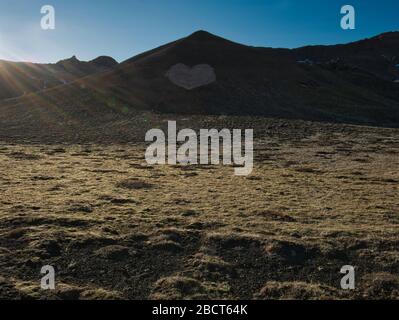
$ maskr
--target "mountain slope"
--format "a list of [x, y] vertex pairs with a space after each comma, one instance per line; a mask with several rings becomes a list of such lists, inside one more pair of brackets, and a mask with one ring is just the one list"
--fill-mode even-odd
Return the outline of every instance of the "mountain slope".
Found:
[[0, 61], [0, 99], [6, 99], [15, 98], [30, 93], [69, 83], [81, 77], [108, 70], [118, 64], [115, 60], [109, 57], [99, 57], [89, 62], [79, 61], [74, 55], [72, 58], [60, 61], [55, 64], [39, 64], [19, 62]]
[[[0, 103], [0, 124], [3, 132], [18, 132], [25, 133], [31, 130], [36, 135], [41, 130], [48, 135], [54, 132], [78, 132], [83, 127], [98, 131], [105, 127], [117, 129], [120, 123], [141, 112], [170, 113], [189, 115], [254, 115], [258, 116], [375, 125], [380, 126], [399, 127], [399, 84], [392, 82], [394, 75], [385, 70], [380, 55], [399, 51], [397, 44], [398, 33], [393, 33], [376, 40], [375, 38], [341, 46], [300, 48], [294, 50], [250, 47], [229, 41], [203, 31], [199, 31], [187, 37], [136, 56], [106, 71], [78, 79], [70, 83]], [[182, 64], [190, 67], [206, 64], [214, 70], [216, 81], [203, 86], [188, 90], [174, 83], [166, 76], [174, 66]], [[76, 60], [59, 62], [65, 70], [72, 73]], [[122, 130], [137, 130], [128, 126]], [[367, 48], [373, 48], [369, 56]], [[103, 63], [108, 64], [104, 59], [99, 59]], [[134, 124], [141, 126], [139, 121]]]
[[333, 60], [352, 65], [369, 72], [385, 80], [392, 81], [399, 78], [399, 32], [387, 32], [379, 35], [375, 37], [343, 45], [321, 46], [310, 46], [296, 49], [294, 52], [299, 59], [307, 59], [320, 62], [328, 62]]
[[[199, 31], [185, 38], [133, 58], [124, 62], [111, 72], [87, 80], [90, 86], [112, 94], [133, 107], [164, 112], [195, 114], [222, 114], [255, 115], [321, 120], [382, 124], [391, 124], [399, 123], [399, 88], [382, 69], [376, 61], [374, 70], [379, 71], [374, 73], [363, 67], [373, 65], [366, 60], [377, 60], [377, 56], [386, 46], [384, 40], [361, 42], [361, 47], [378, 46], [368, 58], [363, 50], [354, 49], [353, 43], [337, 48], [332, 46], [329, 54], [324, 53], [327, 48], [306, 48], [294, 50], [249, 47], [226, 40], [203, 31]], [[217, 81], [206, 86], [190, 90], [176, 86], [165, 75], [171, 67], [180, 63], [191, 67], [200, 64], [208, 64], [215, 70]], [[347, 52], [348, 61], [342, 60], [331, 61], [336, 55], [337, 50]], [[309, 56], [319, 63], [302, 63], [300, 57]], [[389, 43], [399, 50], [397, 43], [388, 37]], [[398, 34], [394, 34], [395, 39], [399, 39]], [[318, 49], [321, 55], [318, 59]], [[356, 65], [356, 60], [362, 63]]]

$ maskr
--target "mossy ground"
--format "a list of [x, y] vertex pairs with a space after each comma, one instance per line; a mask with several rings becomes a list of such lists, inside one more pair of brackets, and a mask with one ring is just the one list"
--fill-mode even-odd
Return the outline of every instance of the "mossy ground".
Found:
[[[254, 172], [248, 177], [234, 176], [234, 168], [230, 166], [149, 166], [144, 161], [144, 144], [64, 144], [2, 143], [0, 150], [0, 298], [111, 299], [188, 299], [192, 298], [273, 299], [352, 299], [399, 298], [399, 130], [344, 126], [312, 126], [312, 130], [294, 131], [301, 127], [289, 124], [269, 134], [268, 128], [256, 135]], [[57, 291], [47, 292], [40, 290], [40, 270], [43, 265], [53, 265], [56, 269]], [[340, 267], [352, 264], [356, 269], [356, 291], [340, 290]]]

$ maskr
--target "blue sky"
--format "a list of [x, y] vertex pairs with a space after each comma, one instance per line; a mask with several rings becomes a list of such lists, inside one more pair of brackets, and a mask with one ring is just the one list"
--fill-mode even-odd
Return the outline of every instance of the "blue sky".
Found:
[[[40, 62], [54, 62], [74, 55], [83, 60], [89, 60], [101, 55], [109, 55], [120, 61], [147, 50], [185, 36], [197, 30], [202, 29], [247, 45], [278, 47], [297, 47], [310, 44], [324, 44], [343, 43], [368, 37], [387, 31], [399, 30], [399, 0], [393, 0], [246, 0], [52, 0], [0, 0], [0, 59]], [[340, 7], [346, 4], [352, 4], [356, 10], [356, 30], [341, 30], [340, 25]], [[41, 7], [46, 4], [55, 6], [56, 14], [56, 30], [45, 31], [40, 29]]]

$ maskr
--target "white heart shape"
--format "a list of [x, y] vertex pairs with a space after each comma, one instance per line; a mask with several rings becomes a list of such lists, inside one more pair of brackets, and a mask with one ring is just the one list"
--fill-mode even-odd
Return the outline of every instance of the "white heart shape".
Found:
[[171, 82], [180, 87], [190, 90], [203, 86], [207, 85], [216, 81], [216, 75], [213, 68], [206, 64], [200, 64], [195, 66], [191, 68], [184, 64], [180, 63], [173, 66], [167, 71], [166, 76]]

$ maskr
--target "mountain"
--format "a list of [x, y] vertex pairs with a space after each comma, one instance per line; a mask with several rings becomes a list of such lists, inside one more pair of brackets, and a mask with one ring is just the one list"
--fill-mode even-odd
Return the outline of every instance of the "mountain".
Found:
[[355, 66], [364, 71], [369, 72], [376, 76], [388, 81], [393, 81], [399, 78], [399, 32], [384, 33], [372, 38], [359, 41], [344, 45], [320, 46], [308, 46], [294, 50], [298, 59], [307, 59], [320, 62], [339, 61], [344, 62], [348, 65]]
[[19, 97], [29, 93], [40, 91], [60, 85], [69, 83], [79, 78], [100, 72], [106, 71], [117, 65], [116, 61], [109, 57], [100, 57], [88, 62], [80, 61], [74, 56], [69, 59], [60, 61], [55, 64], [38, 64], [23, 62], [18, 62], [0, 61], [0, 99], [7, 99]]
[[[108, 58], [101, 57], [88, 63], [79, 62], [76, 57], [36, 69], [45, 70], [52, 69], [58, 82], [69, 74], [68, 83], [10, 100], [0, 102], [0, 134], [19, 133], [37, 135], [41, 132], [49, 136], [55, 132], [76, 134], [86, 128], [98, 132], [104, 129], [121, 130], [121, 123], [125, 123], [125, 132], [136, 129], [127, 124], [131, 116], [142, 113], [192, 115], [243, 115], [360, 124], [391, 127], [399, 127], [399, 82], [399, 61], [395, 53], [399, 51], [399, 32], [386, 33], [373, 38], [343, 45], [327, 46], [314, 46], [295, 49], [279, 49], [245, 46], [200, 30], [189, 36], [136, 56], [117, 65]], [[202, 87], [193, 85], [199, 79], [204, 82]], [[31, 65], [29, 74], [37, 70]], [[95, 72], [98, 67], [105, 72]], [[135, 126], [143, 125], [138, 121]]]
[[[199, 31], [185, 38], [137, 56], [122, 63], [112, 71], [99, 76], [86, 79], [88, 86], [108, 93], [129, 104], [132, 108], [151, 110], [165, 113], [258, 115], [274, 117], [280, 117], [386, 125], [397, 125], [399, 121], [399, 85], [393, 81], [399, 78], [398, 58], [394, 54], [399, 51], [399, 32], [387, 33], [374, 38], [345, 45], [305, 47], [293, 50], [251, 47], [235, 43], [203, 31]], [[172, 66], [183, 64], [190, 67], [201, 64], [209, 65], [214, 69], [217, 79], [214, 83], [191, 90], [187, 90], [172, 83], [166, 76]]]

